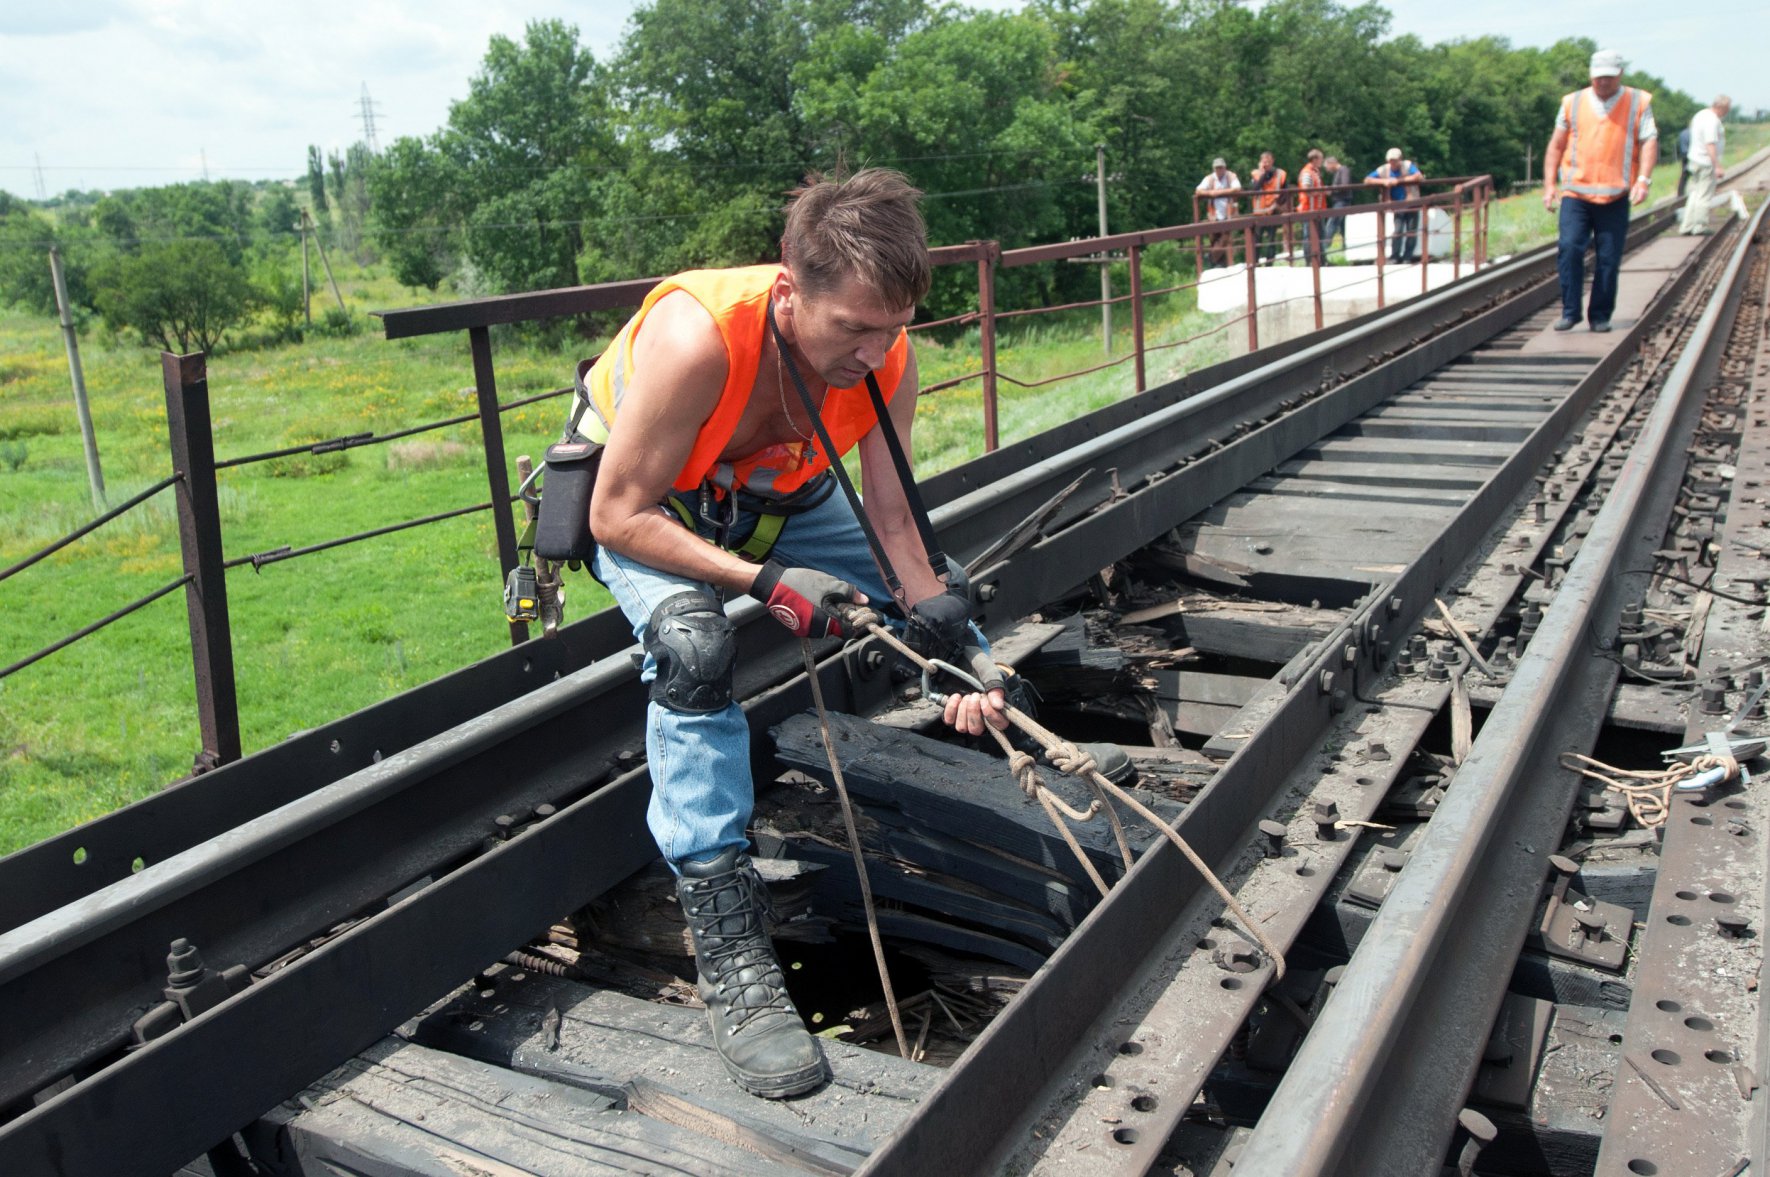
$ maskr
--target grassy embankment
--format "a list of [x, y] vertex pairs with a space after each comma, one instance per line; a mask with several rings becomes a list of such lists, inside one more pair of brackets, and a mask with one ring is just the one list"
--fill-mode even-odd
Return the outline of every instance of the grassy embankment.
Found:
[[[483, 513], [252, 571], [238, 568], [227, 578], [244, 742], [250, 752], [494, 653], [505, 645], [491, 518]], [[0, 854], [147, 795], [187, 772], [198, 741], [182, 594], [174, 594], [0, 683]], [[217, 454], [225, 457], [368, 430], [381, 432], [473, 411], [471, 367], [463, 338], [451, 336], [388, 343], [369, 330], [359, 336], [212, 356], [209, 371]], [[229, 557], [326, 539], [484, 500], [478, 427], [467, 424], [395, 444], [227, 470], [221, 476], [224, 541]], [[0, 567], [83, 523], [92, 513], [58, 331], [51, 319], [0, 313]], [[170, 495], [165, 495], [0, 586], [0, 665], [14, 660], [180, 575], [180, 560]], [[110, 501], [118, 502], [169, 471], [158, 357], [149, 349], [89, 331], [82, 350]], [[1098, 312], [1078, 310], [1006, 332], [998, 348], [999, 368], [1021, 380], [1034, 381], [1101, 362]], [[1003, 439], [1028, 436], [1129, 394], [1132, 368], [1126, 364], [1041, 389], [1000, 385]], [[980, 451], [981, 393], [975, 382], [927, 398], [917, 420], [917, 448], [923, 473], [950, 467]], [[495, 344], [501, 397], [507, 400], [563, 386], [576, 359], [600, 346], [593, 339], [555, 347], [501, 335]], [[1494, 214], [1495, 253], [1548, 240], [1554, 226], [1533, 193], [1505, 201]], [[1228, 356], [1240, 333], [1231, 328], [1149, 357], [1152, 384]], [[563, 402], [556, 400], [505, 414], [507, 452], [538, 454], [557, 431]], [[1184, 292], [1151, 301], [1148, 335], [1152, 345], [1183, 339], [1211, 329]], [[354, 311], [424, 302], [375, 269], [339, 275]], [[977, 367], [975, 332], [944, 343], [919, 342], [923, 381], [931, 384]], [[568, 615], [575, 619], [607, 604], [599, 585], [580, 575], [569, 586]], [[1742, 158], [1770, 133], [1737, 134], [1730, 154]], [[1115, 314], [1115, 355], [1129, 347], [1129, 315]], [[1676, 177], [1662, 167], [1654, 189], [1674, 191]]]

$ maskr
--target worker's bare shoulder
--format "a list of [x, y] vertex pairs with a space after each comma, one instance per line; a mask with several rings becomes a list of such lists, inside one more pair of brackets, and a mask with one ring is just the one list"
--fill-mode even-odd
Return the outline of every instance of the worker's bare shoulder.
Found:
[[711, 373], [722, 384], [728, 359], [725, 345], [711, 312], [687, 291], [675, 290], [662, 297], [649, 311], [634, 341], [635, 367], [640, 371], [663, 369], [675, 375], [690, 371], [699, 373], [711, 366]]

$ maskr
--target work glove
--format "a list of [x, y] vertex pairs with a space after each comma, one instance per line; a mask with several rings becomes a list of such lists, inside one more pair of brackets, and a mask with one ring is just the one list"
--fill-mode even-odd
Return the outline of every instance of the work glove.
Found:
[[845, 630], [835, 608], [855, 601], [857, 594], [853, 586], [843, 580], [817, 570], [801, 567], [788, 567], [771, 558], [763, 564], [750, 590], [752, 596], [764, 602], [770, 614], [798, 637], [820, 638], [843, 635]]
[[970, 606], [968, 595], [962, 591], [949, 588], [945, 592], [917, 603], [909, 611], [904, 637], [905, 644], [923, 658], [957, 662], [956, 657], [969, 638]]

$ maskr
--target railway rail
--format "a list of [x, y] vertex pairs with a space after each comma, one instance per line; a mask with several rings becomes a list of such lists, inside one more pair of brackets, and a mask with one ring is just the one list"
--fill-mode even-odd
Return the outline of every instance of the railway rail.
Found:
[[[1174, 847], [1156, 837], [1097, 903], [1033, 848], [1004, 857], [904, 819], [912, 803], [871, 797], [888, 932], [1019, 967], [1026, 981], [943, 1071], [831, 1044], [837, 1083], [796, 1107], [738, 1105], [686, 1078], [707, 1056], [671, 1053], [670, 1080], [614, 1067], [640, 1018], [652, 1043], [691, 1033], [664, 1007], [610, 1005], [564, 957], [502, 959], [642, 873], [655, 854], [644, 826], [643, 706], [624, 622], [602, 614], [0, 861], [0, 1173], [338, 1172], [578, 1171], [590, 1164], [704, 1171], [1345, 1173], [1492, 1172], [1739, 1173], [1768, 1163], [1758, 962], [1766, 872], [1759, 788], [1726, 783], [1674, 797], [1659, 840], [1635, 831], [1562, 764], [1566, 752], [1622, 755], [1763, 731], [1759, 560], [1767, 462], [1763, 215], [1703, 239], [1668, 238], [1672, 208], [1636, 221], [1616, 334], [1551, 335], [1553, 252], [1528, 253], [1437, 292], [1161, 387], [927, 482], [944, 546], [975, 569], [980, 622], [1028, 668], [1065, 640], [1120, 667], [1134, 645], [1132, 692], [1148, 714], [1143, 782], [1291, 962], [1283, 981]], [[818, 679], [846, 726], [853, 755], [919, 754], [956, 804], [992, 820], [1011, 787], [999, 761], [916, 734], [925, 715], [870, 642], [823, 649]], [[792, 767], [811, 693], [794, 645], [746, 601], [732, 608], [759, 782]], [[1139, 725], [1097, 700], [1052, 698], [1049, 720], [1123, 735]], [[954, 889], [971, 907], [943, 912], [915, 888], [967, 869], [994, 871], [999, 888]], [[471, 1127], [399, 1109], [418, 1092], [477, 1110]], [[834, 867], [821, 911], [839, 924], [845, 903]], [[478, 1138], [481, 1120], [513, 1123], [502, 1143]], [[615, 1145], [635, 1117], [668, 1126]]]

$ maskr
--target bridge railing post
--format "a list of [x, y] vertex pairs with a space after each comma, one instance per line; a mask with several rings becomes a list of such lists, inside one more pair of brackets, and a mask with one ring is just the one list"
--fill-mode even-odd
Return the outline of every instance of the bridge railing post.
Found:
[[241, 741], [225, 575], [205, 353], [179, 354], [161, 353], [171, 458], [179, 480], [175, 487], [181, 554], [187, 581], [185, 589], [201, 741], [192, 772], [201, 773], [241, 758]]

